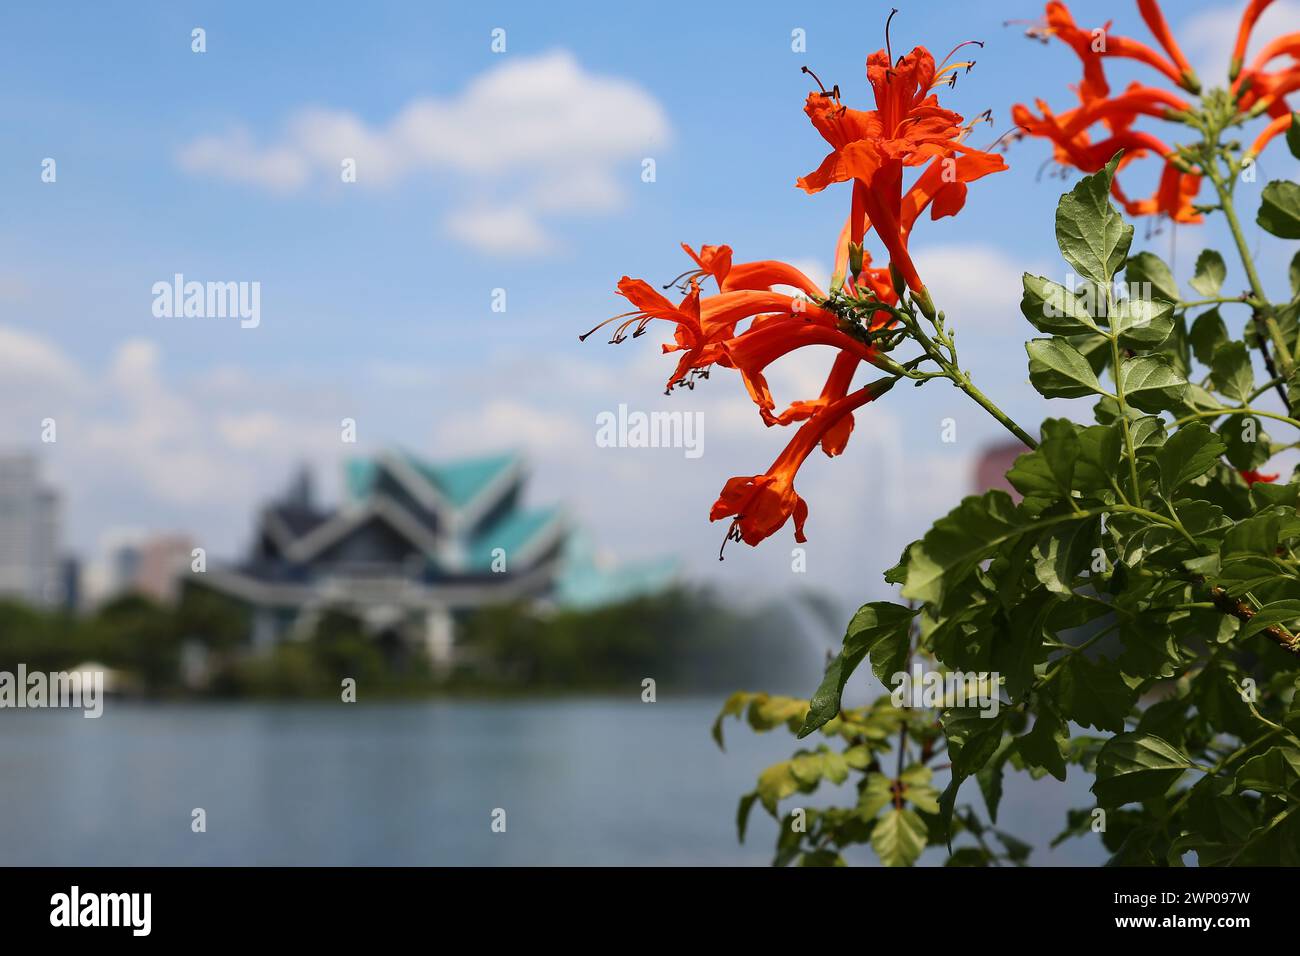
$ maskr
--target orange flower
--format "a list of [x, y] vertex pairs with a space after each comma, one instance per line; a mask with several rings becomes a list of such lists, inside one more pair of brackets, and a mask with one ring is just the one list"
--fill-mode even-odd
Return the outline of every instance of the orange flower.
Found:
[[[1165, 159], [1158, 187], [1149, 199], [1129, 200], [1116, 177], [1111, 189], [1131, 215], [1166, 215], [1176, 222], [1195, 223], [1203, 218], [1194, 208], [1201, 178], [1176, 159], [1174, 150], [1152, 135], [1131, 130], [1133, 122], [1144, 116], [1182, 123], [1191, 108], [1178, 97], [1159, 88], [1133, 83], [1123, 95], [1111, 97], [1102, 66], [1104, 56], [1125, 56], [1147, 64], [1185, 89], [1199, 92], [1199, 84], [1166, 22], [1156, 0], [1137, 0], [1139, 12], [1169, 59], [1135, 41], [1108, 34], [1109, 24], [1104, 31], [1104, 50], [1096, 33], [1078, 28], [1063, 3], [1047, 3], [1045, 23], [1030, 29], [1031, 37], [1057, 36], [1073, 48], [1083, 63], [1085, 77], [1078, 89], [1080, 107], [1055, 117], [1045, 103], [1037, 101], [1038, 116], [1021, 103], [1013, 107], [1013, 118], [1024, 134], [1051, 140], [1055, 162], [1094, 173], [1122, 147], [1130, 151], [1121, 159], [1121, 168], [1151, 151]], [[1242, 64], [1255, 23], [1272, 0], [1251, 0], [1241, 18], [1229, 73], [1238, 114], [1250, 117], [1266, 111], [1275, 119], [1244, 154], [1251, 160], [1274, 138], [1288, 128], [1291, 111], [1285, 97], [1300, 88], [1300, 62], [1271, 72], [1268, 68], [1273, 60], [1286, 55], [1300, 61], [1300, 32], [1272, 40], [1245, 70]], [[1110, 135], [1094, 145], [1087, 131], [1098, 122], [1105, 125]]]
[[726, 540], [741, 540], [752, 546], [779, 530], [793, 515], [796, 542], [805, 543], [804, 527], [808, 513], [807, 503], [795, 492], [794, 480], [799, 468], [819, 443], [824, 443], [849, 413], [883, 394], [893, 385], [894, 379], [884, 379], [866, 386], [827, 405], [800, 427], [791, 441], [766, 472], [761, 475], [734, 477], [726, 482], [710, 513], [711, 522], [730, 516], [733, 520]]
[[[885, 49], [868, 56], [867, 77], [875, 95], [875, 111], [852, 110], [839, 104], [838, 91], [810, 93], [804, 110], [832, 149], [817, 169], [797, 181], [798, 187], [811, 194], [841, 181], [854, 180], [847, 241], [858, 247], [872, 225], [890, 255], [890, 262], [913, 292], [921, 297], [925, 289], [908, 252], [906, 238], [917, 212], [934, 201], [934, 218], [954, 214], [964, 203], [967, 182], [1006, 167], [1001, 157], [975, 150], [960, 143], [969, 130], [959, 114], [940, 107], [931, 90], [942, 77], [969, 63], [956, 63], [937, 68], [933, 56], [921, 46], [894, 62]], [[920, 194], [905, 200], [903, 185], [903, 168], [930, 164], [932, 173], [920, 177], [907, 193], [920, 189]], [[905, 201], [910, 211], [911, 220], [904, 220]]]
[[[1132, 59], [1152, 67], [1178, 85], [1195, 93], [1199, 89], [1191, 70], [1179, 50], [1177, 57], [1182, 60], [1182, 71], [1158, 52], [1142, 43], [1110, 32], [1110, 22], [1099, 28], [1085, 29], [1078, 26], [1064, 3], [1053, 0], [1046, 5], [1044, 20], [1027, 31], [1028, 36], [1044, 40], [1054, 36], [1069, 45], [1083, 64], [1084, 76], [1080, 94], [1086, 100], [1105, 97], [1110, 93], [1102, 62], [1107, 56]], [[1159, 41], [1162, 33], [1173, 43], [1157, 3], [1139, 1], [1143, 16]]]
[[1271, 483], [1276, 481], [1279, 477], [1278, 473], [1265, 474], [1251, 468], [1250, 470], [1240, 470], [1239, 473], [1245, 481], [1248, 486], [1261, 482], [1266, 483]]
[[1259, 155], [1268, 144], [1273, 139], [1289, 130], [1292, 122], [1292, 114], [1289, 112], [1272, 120], [1264, 130], [1259, 135], [1245, 153], [1245, 158], [1252, 160]]
[[698, 255], [687, 243], [681, 243], [683, 250], [696, 262], [698, 269], [682, 274], [677, 281], [707, 275], [713, 277], [722, 292], [742, 290], [768, 290], [775, 285], [787, 285], [797, 288], [810, 297], [823, 298], [825, 293], [800, 270], [789, 264], [775, 260], [765, 260], [733, 265], [731, 248], [726, 245], [717, 246], [703, 245]]
[[1236, 80], [1241, 70], [1251, 33], [1259, 17], [1273, 0], [1250, 0], [1241, 20], [1232, 55], [1229, 74], [1230, 80]]
[[[1105, 56], [1121, 56], [1143, 62], [1183, 88], [1198, 93], [1199, 84], [1155, 0], [1137, 0], [1139, 12], [1169, 59], [1136, 41], [1111, 35], [1108, 26], [1099, 33], [1077, 27], [1065, 5], [1054, 0], [1046, 5], [1045, 24], [1029, 30], [1032, 37], [1057, 36], [1073, 48], [1084, 66], [1083, 81], [1077, 89], [1080, 106], [1056, 116], [1044, 102], [1037, 101], [1037, 114], [1021, 103], [1013, 107], [1012, 115], [1023, 134], [1051, 140], [1055, 162], [1089, 173], [1097, 171], [1121, 149], [1126, 150], [1119, 169], [1153, 152], [1164, 161], [1158, 187], [1148, 199], [1129, 199], [1117, 175], [1111, 189], [1130, 215], [1167, 215], [1173, 222], [1196, 223], [1203, 219], [1195, 207], [1201, 180], [1160, 137], [1132, 128], [1137, 119], [1147, 117], [1183, 123], [1192, 108], [1177, 95], [1154, 86], [1133, 82], [1122, 95], [1111, 96], [1102, 63]], [[1274, 43], [1238, 79], [1238, 111], [1267, 108], [1275, 115], [1289, 114], [1283, 96], [1300, 86], [1300, 72], [1265, 74], [1262, 67], [1271, 59], [1291, 49], [1286, 43]], [[1238, 35], [1234, 71], [1235, 76], [1255, 21], [1268, 3], [1252, 2], [1245, 12]], [[1281, 130], [1272, 128], [1256, 142], [1256, 152]], [[1106, 130], [1099, 140], [1093, 140], [1090, 130], [1100, 124]]]
[[[794, 518], [796, 539], [802, 542], [808, 509], [793, 487], [796, 473], [816, 447], [832, 458], [843, 452], [855, 426], [855, 411], [889, 390], [905, 370], [884, 353], [899, 341], [892, 332], [902, 283], [906, 283], [923, 309], [933, 306], [908, 253], [908, 240], [917, 220], [928, 210], [933, 221], [956, 214], [964, 207], [969, 183], [1007, 167], [1001, 156], [969, 147], [962, 142], [972, 129], [958, 114], [940, 107], [931, 90], [974, 63], [958, 62], [937, 66], [929, 51], [919, 47], [895, 62], [887, 48], [868, 57], [866, 71], [875, 96], [875, 110], [851, 110], [840, 104], [838, 88], [809, 95], [804, 111], [832, 149], [817, 169], [797, 181], [807, 193], [816, 193], [837, 182], [851, 182], [850, 210], [836, 246], [833, 294], [828, 296], [802, 271], [777, 259], [738, 263], [727, 245], [682, 246], [694, 266], [664, 287], [676, 285], [685, 296], [676, 304], [645, 282], [624, 276], [617, 289], [635, 307], [596, 326], [616, 323], [611, 343], [644, 333], [654, 318], [673, 323], [673, 341], [663, 346], [664, 352], [682, 352], [668, 386], [693, 385], [714, 367], [736, 370], [767, 426], [799, 424], [786, 447], [765, 474], [730, 478], [710, 512], [710, 519], [733, 518], [726, 538], [755, 545]], [[830, 348], [835, 356], [818, 397], [794, 400], [780, 412], [765, 378], [770, 364], [810, 345]], [[862, 240], [873, 227], [889, 254], [889, 269], [873, 267]], [[888, 377], [853, 390], [853, 381], [863, 363], [883, 368]], [[711, 278], [717, 285], [716, 295], [702, 295], [700, 284]], [[906, 168], [921, 167], [909, 187], [903, 188]], [[779, 290], [786, 286], [799, 291], [796, 297]]]

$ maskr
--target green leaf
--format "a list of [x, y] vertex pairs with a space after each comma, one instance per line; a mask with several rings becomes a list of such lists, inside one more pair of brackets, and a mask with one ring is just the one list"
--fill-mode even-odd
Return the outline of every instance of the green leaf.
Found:
[[1200, 314], [1194, 321], [1189, 334], [1195, 358], [1203, 365], [1210, 366], [1216, 351], [1229, 340], [1228, 331], [1217, 306]]
[[743, 843], [745, 838], [749, 816], [754, 804], [758, 799], [759, 795], [757, 790], [743, 795], [740, 799], [737, 809], [736, 819], [738, 842]]
[[1069, 738], [1068, 730], [1062, 721], [1048, 713], [1040, 713], [1031, 731], [1018, 739], [1017, 744], [1021, 756], [1028, 767], [1040, 767], [1062, 782], [1066, 779], [1066, 766], [1062, 753], [1062, 747]]
[[[995, 757], [976, 773], [976, 780], [985, 802], [990, 821], [996, 822], [998, 811], [1003, 792], [1003, 782], [1005, 759]], [[1008, 753], [1003, 749], [1002, 754]]]
[[1117, 154], [1101, 171], [1085, 177], [1068, 193], [1061, 197], [1056, 214], [1056, 237], [1063, 256], [1081, 276], [1103, 286], [1109, 285], [1115, 275], [1124, 265], [1132, 240], [1133, 230], [1110, 203], [1109, 194], [1113, 177], [1122, 154]]
[[1132, 296], [1132, 289], [1140, 289], [1145, 285], [1149, 285], [1151, 292], [1160, 298], [1173, 302], [1179, 301], [1180, 297], [1178, 285], [1170, 269], [1162, 259], [1150, 252], [1144, 251], [1130, 258], [1126, 266], [1126, 280]]
[[1300, 239], [1300, 184], [1283, 181], [1272, 181], [1264, 188], [1260, 207], [1257, 217], [1258, 224], [1266, 231], [1275, 236], [1286, 239]]
[[1291, 115], [1291, 121], [1286, 133], [1286, 141], [1291, 152], [1294, 157], [1300, 158], [1300, 113], [1293, 112]]
[[793, 772], [794, 761], [788, 760], [772, 765], [761, 772], [758, 779], [756, 792], [764, 807], [775, 817], [779, 801], [793, 794], [799, 790], [801, 784]]
[[1112, 329], [1117, 333], [1121, 347], [1136, 350], [1152, 348], [1164, 342], [1169, 336], [1174, 324], [1173, 320], [1174, 304], [1158, 299], [1125, 298], [1117, 302], [1111, 316]]
[[1075, 466], [1075, 479], [1077, 490], [1085, 492], [1095, 492], [1110, 488], [1110, 482], [1117, 472], [1122, 446], [1122, 437], [1119, 428], [1113, 425], [1093, 425], [1083, 429], [1078, 433], [1079, 447], [1079, 456]]
[[867, 775], [866, 782], [858, 801], [857, 811], [863, 818], [868, 819], [874, 818], [879, 811], [893, 802], [893, 780], [882, 773], [874, 772]]
[[1300, 780], [1300, 752], [1294, 747], [1275, 746], [1267, 751], [1248, 760], [1236, 774], [1235, 785], [1237, 791], [1253, 790], [1263, 794], [1292, 792]]
[[1212, 468], [1227, 446], [1202, 422], [1193, 422], [1179, 429], [1156, 451], [1155, 455], [1160, 471], [1160, 487], [1163, 495], [1172, 500], [1174, 491], [1187, 482], [1197, 478]]
[[1124, 682], [1117, 668], [1108, 663], [1093, 663], [1079, 653], [1073, 653], [1064, 661], [1059, 681], [1058, 701], [1063, 716], [1083, 726], [1090, 726], [1100, 730], [1123, 732], [1125, 718], [1131, 709], [1136, 695]]
[[1300, 618], [1300, 600], [1288, 599], [1266, 604], [1257, 611], [1248, 622], [1243, 622], [1239, 637], [1244, 640], [1274, 625], [1281, 625], [1294, 635], [1297, 631], [1294, 622]]
[[1206, 249], [1201, 252], [1196, 261], [1194, 277], [1190, 281], [1191, 287], [1203, 296], [1208, 298], [1216, 296], [1221, 288], [1226, 277], [1226, 265], [1221, 254], [1214, 250]]
[[1067, 335], [1099, 331], [1093, 319], [1083, 304], [1074, 293], [1062, 286], [1045, 278], [1025, 273], [1022, 279], [1024, 289], [1021, 302], [1021, 310], [1028, 321], [1038, 330], [1052, 334]]
[[1147, 412], [1157, 412], [1176, 407], [1186, 391], [1188, 383], [1173, 367], [1171, 360], [1166, 355], [1150, 354], [1127, 359], [1121, 365], [1120, 376], [1126, 400], [1134, 407]]
[[927, 842], [927, 828], [921, 817], [914, 811], [908, 808], [900, 809], [895, 808], [879, 820], [872, 831], [871, 844], [883, 864], [890, 867], [912, 865], [920, 856]]
[[1059, 498], [1070, 496], [1073, 486], [1073, 472], [1079, 453], [1079, 443], [1076, 426], [1067, 419], [1047, 419], [1040, 428], [1041, 442], [1038, 448], [1018, 457], [1006, 476], [1017, 490], [1027, 497]]
[[1025, 344], [1029, 359], [1029, 371], [1031, 383], [1045, 397], [1075, 398], [1105, 393], [1087, 360], [1069, 343], [1059, 338], [1035, 338]]
[[1073, 595], [1073, 581], [1091, 561], [1093, 549], [1097, 546], [1101, 517], [1096, 516], [1086, 520], [1062, 523], [1053, 528], [1036, 543], [1032, 552], [1035, 562], [1035, 577], [1051, 591], [1063, 595]]
[[1254, 416], [1238, 415], [1226, 417], [1219, 427], [1217, 433], [1225, 444], [1224, 456], [1235, 469], [1242, 470], [1259, 468], [1272, 457], [1271, 439], [1264, 430], [1259, 419]]
[[1220, 393], [1232, 400], [1245, 405], [1249, 400], [1255, 385], [1254, 374], [1246, 345], [1240, 341], [1232, 341], [1224, 344], [1215, 351], [1211, 365], [1211, 373], [1215, 386]]
[[854, 670], [870, 652], [874, 673], [884, 682], [904, 665], [909, 643], [909, 627], [916, 610], [887, 602], [871, 602], [860, 608], [849, 623], [841, 651], [828, 666], [821, 684], [810, 700], [808, 713], [797, 736], [804, 738], [839, 714], [843, 689]]
[[1001, 544], [1020, 534], [1018, 513], [1009, 495], [995, 489], [979, 497], [969, 496], [947, 515], [937, 521], [923, 539], [910, 547], [907, 558], [907, 576], [901, 592], [902, 598], [938, 604], [972, 572], [980, 562]]
[[997, 751], [1002, 739], [1005, 717], [1001, 711], [997, 716], [985, 716], [984, 712], [974, 707], [953, 707], [943, 711], [941, 718], [942, 726], [949, 745], [949, 752], [954, 776], [964, 778], [972, 775], [985, 766]]
[[1095, 781], [1092, 790], [1102, 805], [1111, 806], [1161, 796], [1188, 769], [1193, 766], [1190, 757], [1163, 739], [1154, 735], [1134, 732], [1118, 734], [1105, 744], [1098, 755]]
[[754, 695], [748, 692], [738, 691], [729, 696], [716, 718], [712, 727], [712, 737], [720, 749], [725, 750], [723, 730], [723, 724], [726, 717], [731, 716], [739, 716], [743, 711], [746, 705], [752, 700]]

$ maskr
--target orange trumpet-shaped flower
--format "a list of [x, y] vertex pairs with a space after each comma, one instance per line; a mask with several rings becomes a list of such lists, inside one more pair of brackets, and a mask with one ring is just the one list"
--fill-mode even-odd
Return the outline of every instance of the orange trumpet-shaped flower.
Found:
[[755, 545], [778, 530], [793, 516], [797, 543], [805, 542], [804, 526], [808, 515], [807, 503], [795, 492], [794, 480], [800, 467], [818, 444], [824, 442], [849, 413], [883, 394], [893, 385], [894, 379], [884, 379], [861, 388], [827, 405], [803, 424], [769, 469], [761, 475], [734, 477], [726, 482], [710, 513], [711, 522], [728, 517], [733, 519], [727, 538]]
[[1250, 470], [1240, 470], [1239, 473], [1248, 486], [1258, 483], [1271, 483], [1276, 481], [1281, 476], [1277, 473], [1273, 473], [1265, 474], [1251, 468]]
[[1251, 34], [1260, 16], [1273, 0], [1250, 0], [1240, 22], [1232, 54], [1229, 75], [1230, 80], [1236, 80], [1241, 70]]
[[[1083, 81], [1077, 89], [1080, 106], [1057, 115], [1040, 99], [1036, 113], [1023, 104], [1014, 105], [1012, 115], [1023, 135], [1046, 138], [1052, 143], [1054, 161], [1091, 173], [1102, 167], [1120, 147], [1126, 150], [1120, 169], [1153, 152], [1165, 162], [1156, 191], [1146, 199], [1128, 199], [1117, 176], [1112, 182], [1112, 192], [1131, 215], [1165, 215], [1175, 222], [1192, 223], [1202, 221], [1195, 202], [1202, 181], [1161, 138], [1132, 128], [1143, 116], [1180, 123], [1187, 121], [1193, 109], [1178, 96], [1154, 86], [1133, 82], [1122, 95], [1112, 96], [1102, 63], [1106, 56], [1122, 56], [1142, 62], [1185, 89], [1198, 93], [1200, 87], [1156, 0], [1137, 0], [1138, 10], [1168, 59], [1137, 41], [1112, 35], [1107, 30], [1087, 31], [1077, 26], [1065, 4], [1053, 0], [1046, 5], [1044, 25], [1031, 28], [1030, 35], [1042, 38], [1057, 36], [1073, 48], [1083, 64]], [[1300, 66], [1269, 72], [1270, 61], [1288, 53], [1300, 60], [1300, 33], [1271, 42], [1246, 70], [1241, 65], [1253, 27], [1268, 3], [1254, 0], [1246, 8], [1238, 31], [1233, 66], [1235, 104], [1239, 117], [1266, 111], [1277, 119], [1291, 113], [1284, 97], [1300, 87]], [[1286, 126], [1279, 121], [1257, 139], [1249, 155], [1253, 156]], [[1091, 129], [1104, 126], [1100, 139], [1094, 139]]]
[[1199, 83], [1196, 78], [1195, 73], [1172, 34], [1157, 0], [1137, 0], [1137, 4], [1142, 17], [1148, 28], [1180, 72], [1180, 79], [1174, 80], [1188, 90], [1195, 91], [1199, 89]]
[[1288, 113], [1272, 120], [1268, 125], [1259, 135], [1245, 153], [1245, 157], [1252, 160], [1259, 155], [1272, 139], [1288, 131], [1292, 123], [1292, 114]]
[[[924, 294], [924, 286], [908, 252], [906, 239], [917, 210], [934, 203], [934, 218], [954, 214], [964, 203], [967, 182], [1006, 167], [1001, 157], [973, 149], [960, 142], [969, 131], [959, 114], [941, 107], [930, 89], [963, 63], [937, 67], [933, 56], [922, 46], [893, 62], [887, 50], [876, 51], [867, 59], [867, 77], [875, 96], [876, 110], [856, 111], [840, 105], [837, 92], [814, 92], [809, 96], [804, 110], [832, 149], [817, 169], [797, 181], [797, 186], [812, 194], [838, 182], [853, 180], [847, 242], [860, 247], [867, 230], [873, 227], [888, 251], [891, 264], [914, 293]], [[944, 169], [920, 178], [907, 193], [920, 189], [920, 194], [908, 199], [903, 188], [903, 168], [945, 162]], [[913, 211], [910, 222], [904, 220], [904, 204]]]
[[[798, 180], [799, 187], [813, 194], [841, 181], [851, 183], [850, 208], [838, 241], [830, 296], [797, 267], [773, 259], [737, 263], [729, 245], [682, 246], [694, 265], [664, 287], [678, 286], [684, 297], [676, 303], [643, 281], [624, 276], [617, 289], [634, 308], [595, 327], [616, 323], [611, 343], [643, 334], [655, 319], [673, 324], [673, 340], [663, 345], [664, 352], [682, 352], [667, 386], [693, 385], [715, 368], [736, 370], [767, 426], [799, 425], [784, 450], [764, 474], [730, 478], [711, 510], [710, 519], [732, 518], [726, 539], [756, 544], [794, 518], [796, 539], [803, 542], [808, 506], [793, 489], [796, 473], [816, 447], [832, 458], [843, 452], [855, 426], [855, 411], [884, 393], [908, 371], [886, 355], [904, 333], [896, 327], [902, 283], [927, 315], [932, 305], [908, 252], [908, 241], [918, 219], [928, 211], [932, 221], [957, 214], [965, 204], [969, 183], [1007, 167], [1001, 156], [965, 145], [971, 127], [959, 114], [940, 107], [932, 90], [974, 63], [937, 63], [926, 49], [919, 47], [896, 61], [886, 49], [867, 57], [866, 72], [876, 100], [873, 110], [851, 110], [840, 103], [838, 87], [809, 95], [804, 111], [832, 149], [815, 170]], [[779, 411], [766, 379], [770, 365], [806, 347], [829, 348], [834, 357], [819, 396], [794, 400]], [[862, 240], [873, 229], [889, 253], [889, 268], [874, 267]], [[864, 363], [884, 369], [888, 377], [854, 390], [854, 379]], [[716, 282], [717, 294], [705, 295], [701, 283]], [[919, 169], [909, 186], [903, 180], [909, 166]]]

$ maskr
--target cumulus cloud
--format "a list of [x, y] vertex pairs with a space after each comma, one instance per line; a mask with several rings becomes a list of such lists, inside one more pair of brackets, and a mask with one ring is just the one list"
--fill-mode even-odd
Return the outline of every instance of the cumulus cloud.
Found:
[[[290, 401], [230, 367], [177, 382], [168, 379], [165, 352], [152, 340], [134, 337], [119, 344], [100, 367], [81, 367], [48, 339], [10, 326], [0, 326], [0, 401], [9, 412], [0, 421], [0, 449], [40, 451], [50, 481], [61, 490], [68, 516], [69, 544], [83, 546], [104, 528], [121, 525], [187, 529], [206, 543], [228, 554], [247, 532], [256, 503], [282, 485], [294, 464], [305, 459], [337, 468], [340, 444], [337, 415], [321, 413], [318, 395], [302, 396]], [[40, 443], [45, 419], [54, 421], [56, 441]]]
[[991, 321], [1002, 325], [1015, 324], [1018, 330], [1021, 319], [1018, 305], [1021, 295], [1021, 279], [1024, 268], [1005, 253], [993, 246], [974, 244], [928, 245], [912, 251], [919, 271], [940, 307], [948, 311], [955, 317], [970, 317], [978, 319], [985, 326]]
[[647, 92], [633, 82], [587, 72], [569, 52], [557, 51], [534, 57], [513, 57], [472, 80], [460, 93], [445, 98], [422, 97], [411, 100], [386, 122], [373, 123], [344, 109], [304, 108], [289, 118], [278, 135], [260, 142], [244, 127], [202, 136], [182, 146], [177, 159], [184, 170], [288, 194], [325, 182], [338, 182], [344, 159], [354, 160], [358, 187], [386, 187], [418, 175], [436, 176], [480, 196], [473, 203], [450, 211], [444, 222], [445, 233], [487, 253], [538, 253], [554, 247], [540, 220], [539, 214], [606, 214], [624, 203], [625, 183], [640, 174], [635, 162], [668, 144], [671, 130], [663, 107]]

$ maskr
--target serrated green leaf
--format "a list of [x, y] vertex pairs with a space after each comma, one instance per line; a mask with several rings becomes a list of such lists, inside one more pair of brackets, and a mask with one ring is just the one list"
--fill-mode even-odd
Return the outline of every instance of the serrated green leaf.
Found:
[[1108, 286], [1124, 264], [1132, 241], [1133, 230], [1111, 204], [1109, 196], [1111, 183], [1120, 158], [1118, 153], [1101, 171], [1085, 177], [1068, 193], [1061, 198], [1056, 212], [1056, 237], [1063, 256], [1081, 276], [1103, 286]]
[[1229, 340], [1228, 331], [1217, 306], [1198, 315], [1191, 328], [1189, 336], [1195, 357], [1202, 365], [1210, 366], [1216, 351]]
[[996, 489], [981, 496], [969, 496], [947, 515], [937, 521], [923, 539], [908, 550], [907, 576], [901, 592], [903, 598], [940, 604], [947, 593], [961, 584], [980, 562], [1004, 542], [1019, 535], [1021, 520], [1009, 495]]
[[1263, 794], [1274, 793], [1287, 793], [1295, 791], [1300, 783], [1300, 752], [1293, 746], [1275, 746], [1245, 762], [1236, 774], [1235, 787], [1238, 792], [1252, 790]]
[[1111, 315], [1111, 328], [1118, 336], [1120, 346], [1127, 349], [1139, 350], [1153, 348], [1160, 345], [1169, 337], [1174, 325], [1173, 319], [1174, 307], [1172, 303], [1158, 299], [1124, 298], [1117, 303]]
[[1025, 343], [1029, 359], [1030, 381], [1043, 397], [1079, 398], [1094, 394], [1105, 394], [1096, 375], [1087, 361], [1072, 345], [1060, 338], [1043, 339], [1037, 338]]
[[908, 648], [910, 623], [917, 610], [886, 602], [871, 602], [860, 608], [849, 623], [841, 651], [828, 666], [821, 684], [809, 702], [808, 713], [798, 734], [799, 739], [805, 737], [839, 714], [843, 690], [851, 674], [867, 655], [871, 654], [873, 668], [882, 682], [887, 682], [890, 675], [903, 667]]
[[1147, 354], [1127, 359], [1121, 363], [1120, 377], [1125, 397], [1129, 404], [1140, 410], [1154, 413], [1176, 407], [1181, 400], [1187, 388], [1187, 380], [1177, 373], [1168, 357], [1160, 354]]
[[1022, 758], [1028, 767], [1041, 767], [1057, 779], [1062, 781], [1066, 779], [1066, 766], [1062, 753], [1062, 747], [1069, 737], [1068, 729], [1062, 721], [1048, 713], [1040, 713], [1032, 730], [1017, 740], [1017, 747]]
[[1258, 224], [1266, 231], [1275, 236], [1286, 239], [1300, 239], [1300, 184], [1283, 181], [1273, 181], [1265, 186], [1257, 218]]
[[1095, 782], [1091, 789], [1103, 806], [1115, 806], [1162, 795], [1193, 764], [1189, 756], [1162, 738], [1146, 733], [1120, 733], [1103, 746], [1098, 756]]
[[1226, 265], [1221, 254], [1211, 249], [1206, 249], [1201, 252], [1196, 261], [1194, 277], [1190, 281], [1191, 287], [1203, 296], [1208, 298], [1216, 296], [1221, 288], [1226, 277]]
[[1022, 278], [1023, 290], [1020, 311], [1037, 330], [1051, 334], [1068, 335], [1099, 331], [1092, 317], [1076, 295], [1064, 287], [1043, 277], [1025, 273]]
[[925, 847], [928, 835], [925, 823], [913, 810], [895, 808], [878, 820], [872, 832], [871, 844], [884, 866], [911, 866], [920, 856]]
[[1224, 344], [1215, 351], [1211, 365], [1211, 373], [1216, 389], [1231, 400], [1244, 404], [1248, 402], [1254, 389], [1254, 375], [1246, 345], [1239, 341], [1232, 341]]
[[1112, 666], [1095, 663], [1075, 652], [1064, 661], [1059, 679], [1058, 702], [1062, 716], [1084, 726], [1090, 726], [1100, 730], [1123, 732], [1125, 719], [1133, 705], [1136, 695], [1124, 682], [1117, 669]]
[[1199, 477], [1212, 468], [1227, 446], [1202, 422], [1192, 422], [1179, 429], [1156, 451], [1155, 455], [1160, 471], [1160, 487], [1163, 495], [1172, 500], [1175, 491], [1187, 482]]
[[1036, 578], [1051, 591], [1063, 595], [1073, 595], [1073, 581], [1091, 561], [1093, 549], [1097, 546], [1100, 523], [1100, 516], [1085, 520], [1061, 524], [1053, 528], [1036, 543], [1033, 550]]
[[1300, 617], [1300, 600], [1287, 599], [1269, 603], [1257, 610], [1250, 620], [1243, 623], [1239, 636], [1244, 640], [1272, 626], [1277, 625], [1283, 626], [1293, 635], [1297, 633], [1295, 623]]
[[1143, 251], [1128, 259], [1125, 277], [1130, 290], [1141, 289], [1145, 284], [1157, 297], [1176, 303], [1180, 298], [1178, 285], [1171, 271], [1164, 261], [1151, 252]]

